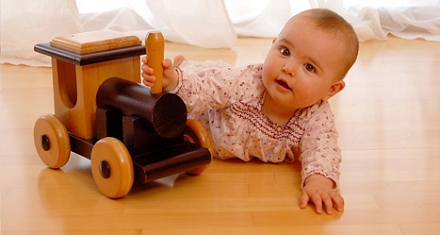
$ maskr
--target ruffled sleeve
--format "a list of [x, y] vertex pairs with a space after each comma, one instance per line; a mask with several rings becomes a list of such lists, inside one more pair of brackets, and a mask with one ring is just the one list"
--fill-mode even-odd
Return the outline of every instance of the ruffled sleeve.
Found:
[[218, 61], [199, 62], [189, 61], [184, 61], [178, 69], [179, 77], [179, 81], [177, 87], [171, 92], [180, 96], [185, 102], [188, 112], [194, 114], [200, 113], [206, 110], [212, 110], [227, 107], [231, 104], [238, 101], [247, 102], [247, 99], [254, 99], [254, 96], [260, 93], [255, 89], [260, 89], [259, 82], [260, 84], [261, 70], [262, 66], [259, 64], [243, 66], [244, 67], [232, 67], [224, 62]]
[[329, 105], [328, 102], [323, 102], [312, 106], [306, 115], [305, 132], [300, 142], [300, 152], [301, 150], [300, 160], [302, 164], [302, 186], [304, 186], [305, 179], [310, 176], [316, 174], [320, 174], [334, 181], [336, 189], [339, 184], [339, 178], [340, 172], [339, 165], [341, 161], [341, 152], [337, 142], [338, 134], [336, 128], [335, 129], [334, 117]]

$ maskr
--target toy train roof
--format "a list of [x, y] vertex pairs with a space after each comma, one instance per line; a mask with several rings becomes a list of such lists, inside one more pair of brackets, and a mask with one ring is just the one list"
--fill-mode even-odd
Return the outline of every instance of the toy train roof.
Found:
[[102, 30], [98, 31], [94, 31], [86, 32], [64, 36], [54, 38], [51, 42], [38, 44], [34, 46], [34, 51], [71, 63], [81, 66], [105, 61], [143, 55], [145, 54], [145, 47], [137, 36], [126, 35], [126, 34], [120, 32], [109, 30]]
[[129, 35], [125, 33], [107, 29], [103, 29], [105, 30], [92, 31], [73, 34], [64, 36], [60, 36], [56, 37], [51, 40], [50, 45], [59, 48], [79, 54], [83, 55], [98, 52], [135, 46], [143, 44], [142, 42], [137, 36]]

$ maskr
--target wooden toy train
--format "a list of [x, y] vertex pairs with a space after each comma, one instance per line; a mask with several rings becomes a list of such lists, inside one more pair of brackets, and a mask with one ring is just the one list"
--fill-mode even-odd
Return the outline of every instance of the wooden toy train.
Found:
[[117, 32], [105, 30], [54, 38], [50, 43], [37, 44], [34, 48], [35, 51], [52, 57], [55, 113], [42, 116], [36, 121], [34, 128], [34, 140], [37, 151], [41, 159], [49, 168], [59, 169], [68, 162], [71, 151], [91, 160], [91, 169], [93, 177], [100, 191], [110, 198], [124, 197], [131, 189], [134, 182], [146, 183], [168, 176], [181, 173], [199, 174], [210, 165], [213, 145], [208, 132], [199, 121], [187, 119], [185, 103], [176, 95], [163, 93], [153, 94], [152, 90], [140, 84], [140, 55], [146, 54], [146, 48], [136, 36], [121, 36]]

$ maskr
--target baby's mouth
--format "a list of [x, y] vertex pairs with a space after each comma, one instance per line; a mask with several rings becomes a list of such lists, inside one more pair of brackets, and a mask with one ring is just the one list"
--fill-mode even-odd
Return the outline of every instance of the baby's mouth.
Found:
[[291, 89], [287, 83], [285, 81], [281, 80], [277, 79], [279, 80], [276, 80], [276, 83], [281, 86], [285, 88], [286, 89], [291, 90]]

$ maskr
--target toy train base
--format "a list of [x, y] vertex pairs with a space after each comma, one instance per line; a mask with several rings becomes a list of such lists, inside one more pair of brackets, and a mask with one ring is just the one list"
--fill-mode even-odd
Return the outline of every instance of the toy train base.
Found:
[[[34, 139], [35, 145], [41, 159], [48, 167], [56, 169], [62, 167], [68, 162], [71, 151], [91, 160], [91, 168], [94, 180], [102, 193], [111, 198], [119, 198], [125, 196], [130, 190], [134, 182], [147, 183], [168, 176], [185, 172], [189, 174], [199, 174], [207, 168], [211, 161], [212, 143], [209, 134], [202, 124], [195, 120], [187, 119], [185, 106], [178, 96], [171, 94], [151, 95], [149, 89], [137, 83], [117, 78], [108, 78], [100, 87], [97, 93], [97, 105], [96, 114], [97, 138], [85, 139], [68, 132], [66, 128], [59, 118], [54, 115], [43, 115], [36, 121], [34, 129]], [[117, 94], [113, 98], [108, 94]], [[131, 103], [126, 105], [122, 100]], [[141, 116], [148, 116], [150, 120]], [[118, 90], [119, 94], [114, 90]]]

